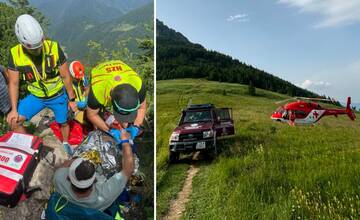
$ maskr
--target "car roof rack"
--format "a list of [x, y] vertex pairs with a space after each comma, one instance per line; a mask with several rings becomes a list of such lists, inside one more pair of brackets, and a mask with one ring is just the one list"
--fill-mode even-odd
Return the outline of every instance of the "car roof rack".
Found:
[[213, 105], [215, 104], [206, 103], [208, 104], [193, 104], [187, 107], [187, 110], [198, 109], [208, 109], [216, 107]]

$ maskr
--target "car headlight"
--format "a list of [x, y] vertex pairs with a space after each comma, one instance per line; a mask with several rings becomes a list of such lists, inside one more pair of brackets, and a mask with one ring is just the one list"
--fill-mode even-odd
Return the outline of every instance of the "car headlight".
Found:
[[175, 132], [173, 132], [170, 137], [170, 140], [168, 141], [179, 141], [179, 133]]
[[214, 134], [212, 130], [208, 130], [210, 131], [204, 131], [203, 134], [203, 138], [208, 138], [213, 137]]

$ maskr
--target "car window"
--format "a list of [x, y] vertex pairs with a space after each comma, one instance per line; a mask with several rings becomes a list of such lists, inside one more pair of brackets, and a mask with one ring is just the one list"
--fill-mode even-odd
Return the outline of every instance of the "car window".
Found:
[[210, 111], [187, 111], [189, 112], [185, 112], [184, 123], [192, 123], [199, 122], [210, 121], [212, 120], [211, 113]]
[[231, 111], [227, 108], [222, 108], [224, 109], [217, 109], [217, 115], [220, 119], [221, 120], [227, 120], [231, 119], [230, 112]]

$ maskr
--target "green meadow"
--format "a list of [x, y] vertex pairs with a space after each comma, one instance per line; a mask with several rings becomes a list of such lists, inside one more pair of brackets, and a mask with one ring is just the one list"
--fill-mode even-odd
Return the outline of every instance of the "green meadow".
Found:
[[157, 213], [158, 219], [167, 213], [170, 202], [182, 188], [190, 162], [168, 165], [168, 140], [179, 119], [181, 110], [190, 102], [194, 104], [212, 103], [219, 107], [232, 107], [235, 124], [236, 137], [221, 144], [221, 151], [218, 157], [212, 161], [192, 162], [201, 169], [193, 180], [193, 191], [183, 216], [184, 219], [360, 219], [360, 123], [351, 121], [345, 114], [338, 117], [325, 117], [313, 126], [300, 126], [294, 127], [270, 120], [271, 113], [278, 107], [275, 102], [289, 97], [264, 90], [256, 89], [256, 96], [248, 96], [248, 86], [236, 84], [213, 82], [199, 79], [157, 81], [157, 153]]

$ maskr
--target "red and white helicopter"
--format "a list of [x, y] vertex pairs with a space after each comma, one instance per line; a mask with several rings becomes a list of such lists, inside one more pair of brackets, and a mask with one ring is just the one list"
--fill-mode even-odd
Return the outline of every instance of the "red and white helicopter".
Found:
[[[332, 101], [327, 99], [309, 98], [299, 98], [297, 97], [292, 99], [298, 99], [297, 101], [289, 103], [285, 105], [278, 108], [271, 116], [272, 120], [281, 122], [285, 122], [291, 125], [311, 125], [317, 122], [324, 116], [334, 115], [336, 117], [342, 114], [346, 114], [351, 120], [355, 120], [356, 116], [353, 112], [350, 105], [351, 103], [351, 99], [349, 96], [347, 99], [347, 104], [345, 109], [327, 109], [322, 107], [317, 103], [312, 101], [316, 100], [327, 101]], [[288, 99], [280, 102], [285, 102], [291, 99]]]

